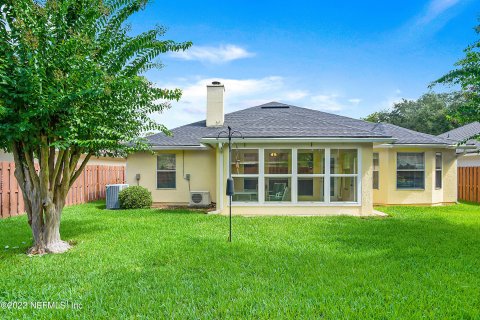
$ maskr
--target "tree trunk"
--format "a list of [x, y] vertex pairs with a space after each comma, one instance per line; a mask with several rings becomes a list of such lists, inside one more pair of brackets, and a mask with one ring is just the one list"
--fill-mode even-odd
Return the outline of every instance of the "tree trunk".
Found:
[[40, 169], [36, 171], [32, 150], [23, 150], [21, 143], [12, 145], [16, 165], [15, 176], [22, 191], [29, 224], [32, 230], [33, 240], [33, 246], [28, 250], [28, 254], [63, 253], [71, 248], [68, 242], [62, 241], [60, 235], [60, 227], [61, 215], [65, 204], [65, 200], [69, 190], [84, 168], [92, 154], [87, 154], [81, 165], [76, 167], [82, 150], [77, 149], [59, 151], [57, 156], [55, 148], [48, 147], [44, 138], [44, 147], [38, 150], [39, 158], [38, 164]]
[[53, 204], [48, 206], [45, 213], [45, 223], [43, 233], [44, 248], [46, 253], [62, 253], [70, 249], [71, 246], [66, 242], [61, 240], [60, 235], [60, 228], [61, 214], [63, 210], [64, 205], [62, 201], [57, 202], [59, 203]]

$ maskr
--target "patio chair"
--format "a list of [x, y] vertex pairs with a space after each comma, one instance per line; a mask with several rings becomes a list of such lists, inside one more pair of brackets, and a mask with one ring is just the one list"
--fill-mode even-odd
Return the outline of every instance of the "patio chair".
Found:
[[268, 196], [269, 201], [282, 201], [287, 190], [286, 183], [274, 183], [272, 192], [270, 191]]

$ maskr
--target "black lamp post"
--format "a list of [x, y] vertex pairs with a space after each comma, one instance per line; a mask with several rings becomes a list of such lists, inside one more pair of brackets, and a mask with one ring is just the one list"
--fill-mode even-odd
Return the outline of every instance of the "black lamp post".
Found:
[[234, 184], [233, 180], [231, 176], [231, 157], [232, 159], [231, 141], [234, 134], [239, 134], [243, 140], [243, 135], [238, 131], [232, 130], [230, 126], [228, 126], [228, 131], [222, 131], [218, 133], [217, 138], [218, 140], [222, 134], [225, 134], [228, 138], [229, 155], [228, 164], [228, 174], [226, 191], [226, 195], [229, 196], [229, 235], [228, 242], [232, 242], [232, 197], [234, 194]]

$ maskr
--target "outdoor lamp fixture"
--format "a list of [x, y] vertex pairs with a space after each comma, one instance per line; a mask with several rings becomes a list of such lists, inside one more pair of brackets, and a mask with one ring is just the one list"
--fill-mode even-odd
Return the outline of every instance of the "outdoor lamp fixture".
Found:
[[232, 242], [232, 197], [234, 194], [234, 184], [233, 180], [231, 176], [231, 163], [232, 156], [231, 143], [232, 137], [236, 134], [240, 135], [241, 138], [244, 139], [243, 135], [238, 131], [232, 130], [230, 126], [228, 126], [228, 131], [222, 131], [218, 133], [217, 138], [218, 140], [222, 134], [228, 138], [229, 156], [229, 160], [228, 171], [229, 173], [227, 181], [226, 195], [229, 196], [229, 233], [228, 242]]

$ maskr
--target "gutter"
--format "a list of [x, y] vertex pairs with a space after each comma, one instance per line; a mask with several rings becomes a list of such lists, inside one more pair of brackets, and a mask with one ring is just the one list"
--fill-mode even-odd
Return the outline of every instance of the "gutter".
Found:
[[440, 144], [382, 144], [380, 145], [374, 146], [374, 150], [376, 148], [410, 148], [414, 147], [429, 148], [437, 148], [456, 149], [474, 149], [475, 147], [463, 145], [463, 146], [454, 145]]
[[[243, 143], [269, 143], [276, 142], [280, 143], [297, 142], [303, 143], [320, 142], [393, 142], [397, 140], [394, 138], [344, 138], [334, 137], [317, 137], [307, 138], [303, 137], [299, 138], [287, 138], [289, 137], [281, 138], [246, 138], [242, 139], [239, 137]], [[199, 141], [210, 144], [215, 144], [228, 142], [228, 139], [224, 138], [203, 138]]]
[[202, 144], [199, 145], [189, 146], [176, 145], [168, 146], [151, 146], [151, 150], [155, 151], [168, 150], [208, 150], [212, 148], [206, 146]]

